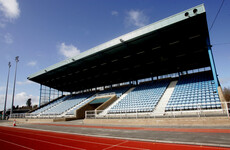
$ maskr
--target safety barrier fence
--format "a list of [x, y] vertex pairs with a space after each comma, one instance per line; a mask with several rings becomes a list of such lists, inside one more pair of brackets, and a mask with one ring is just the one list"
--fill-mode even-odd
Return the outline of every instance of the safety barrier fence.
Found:
[[12, 114], [8, 117], [13, 118], [19, 118], [34, 119], [50, 119], [61, 118], [65, 118], [69, 116], [71, 115], [61, 116], [59, 115], [61, 114], [43, 114], [41, 115], [37, 114], [23, 113], [24, 114], [20, 113], [14, 113], [16, 114]]
[[[154, 113], [154, 111], [155, 110], [147, 112], [142, 110], [151, 110], [154, 108], [139, 108], [131, 109], [127, 108], [123, 109], [112, 109], [112, 111], [108, 110], [94, 110], [86, 111], [85, 114], [85, 118], [89, 119], [91, 118], [95, 119], [96, 118], [103, 118], [107, 119], [112, 118], [147, 118], [168, 117], [199, 117], [220, 116], [225, 116], [230, 117], [229, 113], [230, 111], [230, 102], [224, 102], [222, 103], [214, 102], [212, 103], [205, 103], [193, 104], [179, 105], [167, 106], [167, 111], [166, 111], [162, 113]], [[38, 119], [60, 118], [73, 117], [73, 115], [65, 115], [63, 116], [59, 114], [42, 114], [22, 113], [15, 113], [8, 116], [11, 118], [26, 118], [35, 119], [40, 118]], [[216, 108], [213, 107], [215, 106]]]
[[104, 96], [108, 96], [117, 94], [115, 92], [111, 92], [109, 93], [105, 93], [99, 94], [95, 94], [95, 97]]
[[154, 113], [154, 110], [149, 112], [145, 112], [142, 110], [152, 110], [152, 108], [136, 108], [128, 109], [130, 108], [120, 109], [104, 110], [94, 110], [86, 111], [85, 114], [85, 118], [88, 119], [114, 119], [118, 118], [122, 119], [133, 118], [156, 118], [183, 117], [206, 117], [225, 116], [230, 117], [229, 115], [230, 107], [230, 103], [224, 102], [223, 103], [219, 102], [213, 102], [211, 103], [207, 103], [191, 104], [179, 105], [167, 106], [167, 110], [162, 113]]

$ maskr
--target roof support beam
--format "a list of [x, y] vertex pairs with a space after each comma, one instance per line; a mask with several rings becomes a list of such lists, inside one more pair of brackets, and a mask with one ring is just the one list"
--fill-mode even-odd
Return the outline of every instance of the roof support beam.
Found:
[[214, 61], [213, 55], [212, 51], [209, 37], [207, 37], [207, 42], [206, 40], [207, 44], [208, 51], [211, 67], [211, 68], [213, 75], [214, 80], [216, 88], [217, 91], [219, 83], [219, 81], [218, 83], [217, 74], [216, 67]]

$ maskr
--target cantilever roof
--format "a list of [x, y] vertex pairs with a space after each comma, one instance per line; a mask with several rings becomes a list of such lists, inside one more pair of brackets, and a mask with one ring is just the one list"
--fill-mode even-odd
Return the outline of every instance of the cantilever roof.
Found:
[[170, 73], [182, 70], [191, 69], [209, 66], [209, 60], [206, 45], [206, 38], [209, 36], [207, 26], [205, 10], [204, 5], [197, 6], [154, 23], [114, 39], [86, 51], [74, 57], [70, 58], [48, 67], [36, 73], [29, 76], [28, 79], [44, 85], [46, 85], [59, 90], [68, 91], [72, 91], [120, 82], [138, 79], [145, 77]]

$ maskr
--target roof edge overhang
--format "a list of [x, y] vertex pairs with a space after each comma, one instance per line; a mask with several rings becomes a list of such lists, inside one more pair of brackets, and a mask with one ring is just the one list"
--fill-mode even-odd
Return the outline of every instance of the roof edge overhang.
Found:
[[[50, 71], [52, 71], [58, 68], [63, 67], [74, 62], [82, 59], [89, 56], [105, 50], [110, 49], [113, 47], [120, 45], [124, 41], [128, 41], [133, 40], [160, 29], [173, 24], [190, 18], [191, 17], [196, 16], [196, 15], [205, 13], [205, 9], [204, 4], [203, 4], [196, 6], [189, 9], [176, 14], [156, 22], [131, 32], [118, 37], [114, 39], [97, 46], [81, 53], [79, 55], [72, 57], [41, 70], [29, 76], [28, 79], [33, 81], [33, 78], [35, 78], [41, 75], [43, 75]], [[196, 13], [194, 13], [194, 9], [198, 9]], [[188, 13], [188, 15], [187, 16], [184, 14]]]

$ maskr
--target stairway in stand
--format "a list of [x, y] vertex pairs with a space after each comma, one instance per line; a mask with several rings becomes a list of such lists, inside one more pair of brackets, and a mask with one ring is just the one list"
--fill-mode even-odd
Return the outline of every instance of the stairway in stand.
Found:
[[157, 117], [157, 115], [161, 116], [164, 115], [165, 109], [166, 106], [171, 96], [178, 81], [172, 81], [169, 85], [164, 94], [161, 98], [158, 104], [153, 112], [155, 116], [156, 115]]

